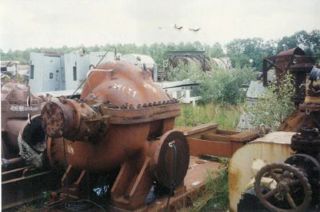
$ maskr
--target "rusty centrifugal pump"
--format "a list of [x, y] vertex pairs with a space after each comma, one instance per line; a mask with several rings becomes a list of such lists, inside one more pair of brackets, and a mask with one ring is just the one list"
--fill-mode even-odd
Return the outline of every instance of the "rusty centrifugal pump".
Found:
[[[111, 189], [111, 199], [114, 206], [129, 209], [134, 209], [143, 205], [147, 195], [155, 181], [162, 186], [171, 191], [178, 187], [184, 188], [183, 181], [189, 165], [189, 148], [185, 137], [181, 132], [173, 130], [175, 117], [180, 113], [178, 102], [170, 97], [158, 86], [152, 80], [149, 72], [132, 65], [118, 62], [99, 65], [96, 69], [91, 70], [85, 83], [79, 100], [61, 98], [53, 99], [44, 106], [41, 113], [42, 119], [42, 124], [47, 136], [47, 156], [51, 166], [66, 166], [66, 171], [62, 180], [62, 185], [69, 187], [79, 186], [87, 173], [103, 173], [108, 172], [116, 168], [121, 167]], [[81, 193], [81, 188], [68, 189], [73, 195]], [[74, 177], [76, 172], [80, 173], [78, 177]], [[73, 178], [76, 183], [70, 184]]]

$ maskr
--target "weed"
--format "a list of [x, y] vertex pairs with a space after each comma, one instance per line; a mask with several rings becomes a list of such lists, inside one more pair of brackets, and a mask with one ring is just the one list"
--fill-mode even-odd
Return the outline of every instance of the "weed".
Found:
[[219, 124], [220, 127], [226, 129], [234, 129], [239, 121], [241, 106], [223, 105], [208, 103], [210, 104], [198, 105], [194, 106], [190, 105], [181, 105], [181, 115], [177, 118], [176, 123], [177, 126], [196, 126], [202, 124], [213, 122]]
[[192, 207], [191, 211], [199, 211], [203, 212], [216, 211], [226, 211], [228, 207], [229, 203], [228, 192], [228, 171], [227, 173], [228, 162], [227, 160], [223, 160], [222, 166], [219, 172], [208, 172], [208, 175], [206, 181], [206, 186], [204, 194], [194, 202], [193, 209]]
[[259, 98], [257, 102], [253, 105], [246, 107], [247, 112], [250, 116], [250, 120], [252, 120], [252, 126], [259, 126], [264, 125], [264, 126], [273, 130], [276, 130], [280, 125], [294, 110], [294, 103], [292, 100], [294, 93], [294, 87], [292, 83], [292, 76], [288, 75], [285, 75], [283, 80], [282, 80], [280, 85], [274, 84], [270, 85], [267, 89], [266, 93]]

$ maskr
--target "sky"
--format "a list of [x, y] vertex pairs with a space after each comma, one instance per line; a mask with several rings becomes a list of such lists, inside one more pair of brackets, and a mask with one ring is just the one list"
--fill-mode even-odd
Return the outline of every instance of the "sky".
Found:
[[[260, 37], [267, 40], [280, 38], [302, 30], [310, 31], [316, 29], [320, 30], [320, 0], [182, 0], [71, 0], [0, 0], [0, 49], [5, 51], [38, 47], [46, 47], [77, 46], [82, 45], [86, 46], [123, 43], [150, 44], [156, 42], [168, 43], [191, 42], [198, 41], [209, 44], [217, 42], [224, 44], [236, 38], [247, 38]], [[198, 32], [189, 31], [189, 28], [201, 28]], [[175, 24], [184, 28], [178, 30], [174, 28]]]

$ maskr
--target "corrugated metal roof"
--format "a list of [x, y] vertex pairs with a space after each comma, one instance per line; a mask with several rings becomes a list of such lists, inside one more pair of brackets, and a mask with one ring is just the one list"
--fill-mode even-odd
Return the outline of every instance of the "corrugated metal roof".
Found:
[[295, 48], [289, 49], [285, 51], [280, 52], [278, 55], [279, 56], [283, 56], [298, 55], [305, 55], [305, 53], [301, 48], [297, 47]]

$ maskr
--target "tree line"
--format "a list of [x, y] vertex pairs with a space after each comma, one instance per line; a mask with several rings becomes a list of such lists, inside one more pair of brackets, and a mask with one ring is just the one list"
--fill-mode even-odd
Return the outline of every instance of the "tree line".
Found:
[[55, 52], [66, 53], [83, 48], [87, 51], [106, 51], [115, 49], [120, 53], [125, 54], [130, 53], [147, 54], [154, 58], [157, 64], [161, 67], [164, 62], [167, 58], [166, 52], [177, 50], [204, 50], [207, 56], [216, 58], [225, 57], [229, 57], [234, 67], [251, 67], [256, 70], [261, 70], [263, 57], [274, 55], [284, 50], [298, 46], [305, 50], [307, 54], [315, 56], [319, 59], [320, 51], [320, 30], [314, 30], [310, 32], [302, 31], [297, 32], [292, 35], [284, 37], [278, 40], [268, 40], [266, 41], [261, 38], [235, 39], [223, 46], [219, 43], [209, 44], [202, 43], [198, 41], [185, 43], [182, 42], [178, 44], [172, 43], [165, 44], [163, 43], [155, 43], [150, 45], [122, 44], [117, 44], [113, 45], [109, 44], [84, 47], [85, 46], [79, 46], [73, 47], [63, 46], [59, 48], [30, 48], [23, 50], [9, 50], [6, 52], [0, 49], [0, 56], [1, 60], [17, 60], [24, 64], [28, 64], [30, 52]]

